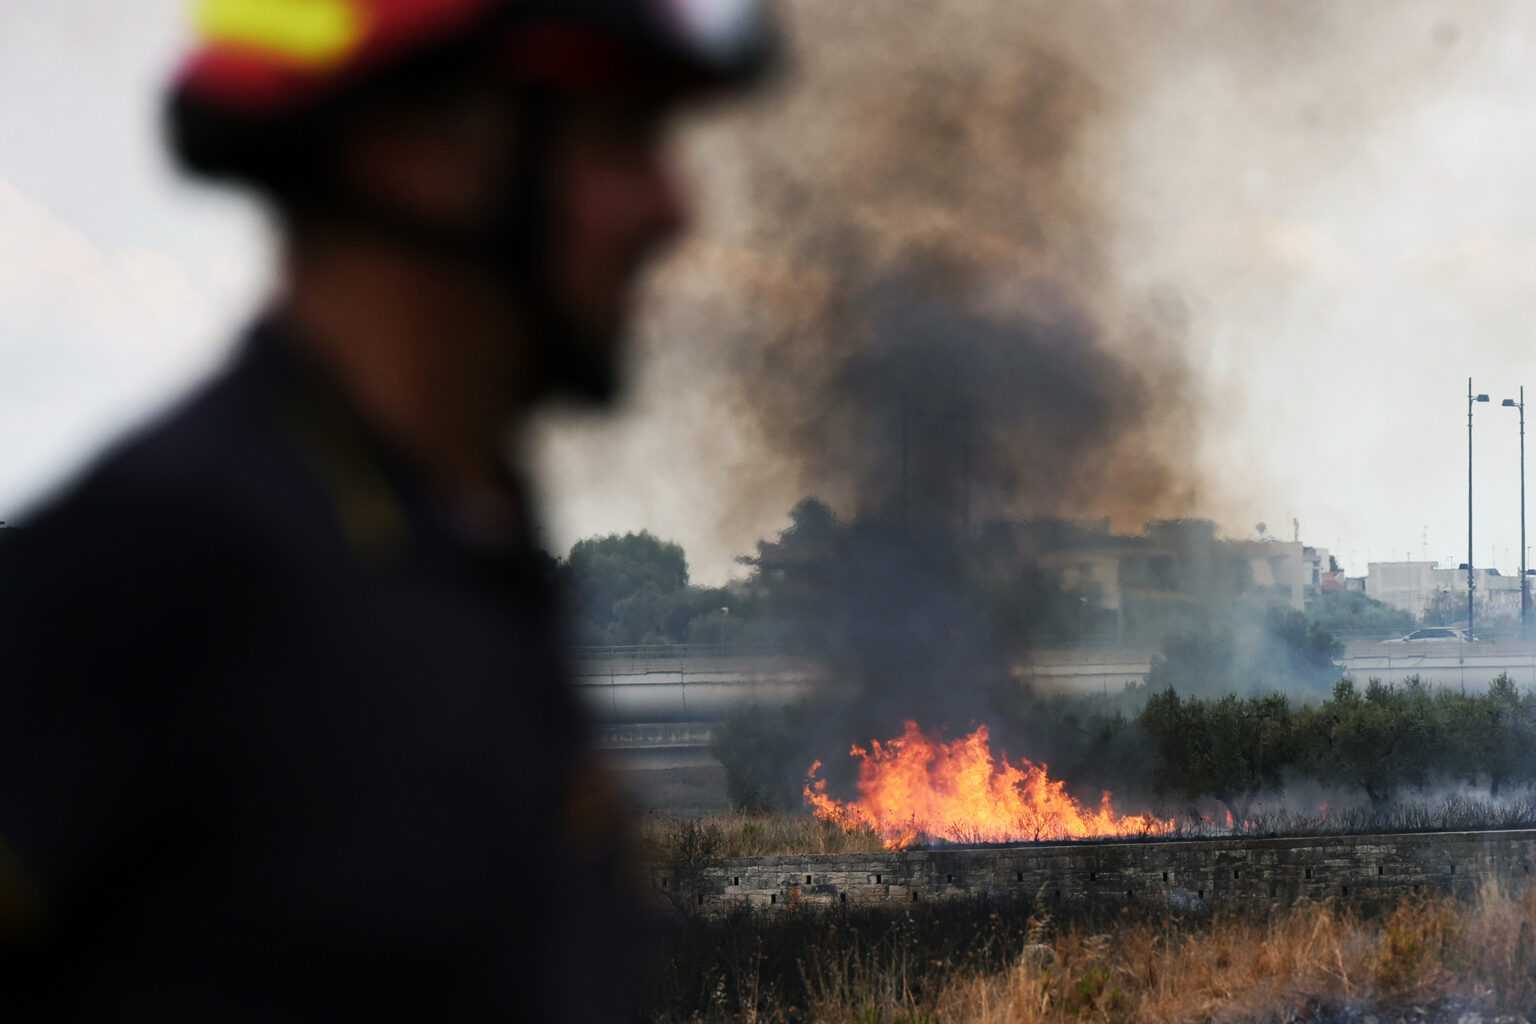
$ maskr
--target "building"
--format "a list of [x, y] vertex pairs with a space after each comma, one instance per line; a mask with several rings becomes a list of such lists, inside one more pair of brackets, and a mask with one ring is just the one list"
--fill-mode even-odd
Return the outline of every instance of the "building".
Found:
[[992, 544], [1019, 553], [1056, 572], [1066, 590], [1080, 593], [1113, 616], [1121, 633], [1155, 633], [1172, 626], [1200, 621], [1240, 598], [1257, 598], [1301, 611], [1334, 581], [1328, 549], [1275, 540], [1225, 540], [1218, 537], [1215, 522], [1201, 519], [1175, 519], [1149, 522], [1141, 534], [1115, 534], [1106, 520], [1085, 522], [1057, 520], [992, 524]]
[[[1398, 562], [1370, 562], [1365, 580], [1365, 592], [1370, 597], [1406, 611], [1418, 618], [1436, 617], [1436, 611], [1442, 609], [1450, 621], [1464, 620], [1467, 589], [1466, 569], [1443, 567], [1432, 561], [1402, 561]], [[1477, 614], [1493, 620], [1518, 620], [1521, 606], [1520, 577], [1502, 575], [1495, 569], [1475, 569]]]
[[[1423, 618], [1427, 609], [1438, 593], [1455, 589], [1457, 570], [1441, 570], [1435, 561], [1400, 561], [1396, 562], [1370, 562], [1365, 580], [1365, 592], [1368, 597], [1408, 612], [1417, 618]], [[1465, 595], [1465, 573], [1461, 573], [1460, 592]]]

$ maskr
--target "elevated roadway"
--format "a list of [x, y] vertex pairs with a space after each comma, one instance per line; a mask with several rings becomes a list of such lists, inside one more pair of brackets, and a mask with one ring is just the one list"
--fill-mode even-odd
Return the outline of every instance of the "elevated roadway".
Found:
[[779, 707], [804, 695], [811, 686], [826, 679], [825, 669], [808, 657], [761, 650], [695, 646], [691, 647], [618, 647], [578, 649], [575, 653], [575, 682], [586, 706], [598, 721], [608, 726], [644, 723], [709, 723], [753, 706]]
[[574, 681], [582, 700], [598, 725], [597, 745], [614, 753], [620, 765], [632, 769], [700, 768], [715, 763], [708, 750], [714, 725], [729, 715], [755, 707], [776, 708], [795, 701], [826, 680], [826, 670], [812, 658], [774, 651], [735, 647], [587, 647], [574, 651]]
[[[1469, 643], [1453, 641], [1389, 642], [1374, 638], [1346, 638], [1344, 652], [1338, 663], [1341, 672], [1362, 685], [1373, 676], [1392, 683], [1416, 674], [1429, 686], [1482, 689], [1495, 677], [1504, 672], [1523, 690], [1536, 689], [1536, 640], [1502, 639]], [[1039, 684], [1070, 692], [1114, 692], [1144, 679], [1156, 648], [1151, 646], [1091, 647], [1051, 648], [1036, 651], [1024, 673]]]
[[[731, 714], [755, 707], [778, 708], [830, 682], [827, 668], [812, 657], [748, 648], [695, 646], [586, 648], [575, 652], [575, 682], [584, 703], [598, 723], [600, 746], [628, 753], [627, 759], [665, 766], [709, 764], [708, 749], [714, 725]], [[1499, 673], [1507, 673], [1521, 689], [1536, 689], [1536, 641], [1385, 643], [1376, 639], [1350, 639], [1340, 663], [1341, 670], [1362, 685], [1372, 676], [1395, 682], [1415, 674], [1431, 685], [1480, 690]], [[1020, 674], [1044, 687], [1076, 693], [1115, 692], [1145, 679], [1155, 647], [1101, 647], [1039, 649]]]

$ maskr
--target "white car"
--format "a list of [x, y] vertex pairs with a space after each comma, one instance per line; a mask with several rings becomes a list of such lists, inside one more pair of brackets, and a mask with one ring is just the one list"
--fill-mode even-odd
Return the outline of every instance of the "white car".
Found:
[[1414, 631], [1402, 637], [1385, 640], [1384, 643], [1412, 643], [1432, 641], [1443, 641], [1476, 642], [1476, 638], [1468, 634], [1465, 629], [1453, 627], [1425, 627]]

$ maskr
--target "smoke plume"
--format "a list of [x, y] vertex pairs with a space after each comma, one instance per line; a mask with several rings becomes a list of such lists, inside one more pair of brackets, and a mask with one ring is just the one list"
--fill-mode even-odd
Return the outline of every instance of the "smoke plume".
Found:
[[[720, 579], [733, 557], [783, 526], [784, 511], [808, 492], [822, 495], [848, 516], [889, 500], [891, 465], [900, 459], [899, 423], [948, 416], [955, 402], [892, 398], [889, 393], [932, 364], [946, 367], [948, 393], [975, 385], [981, 394], [964, 419], [973, 515], [1110, 514], [1117, 529], [1137, 529], [1150, 516], [1198, 514], [1243, 527], [1285, 492], [1264, 475], [1277, 451], [1235, 450], [1233, 438], [1253, 438], [1252, 410], [1308, 386], [1317, 373], [1262, 341], [1302, 332], [1286, 296], [1355, 273], [1350, 254], [1303, 215], [1349, 209], [1404, 168], [1380, 166], [1379, 136], [1487, 56], [1510, 12], [1473, 16], [1449, 3], [1429, 1], [1260, 5], [1222, 0], [1175, 4], [977, 0], [833, 5], [791, 0], [781, 6], [792, 54], [776, 90], [691, 126], [683, 162], [700, 181], [699, 231], [659, 273], [642, 333], [634, 414], [615, 425], [586, 422], [564, 431], [547, 450], [546, 467], [574, 536], [640, 524], [684, 542], [705, 577]], [[888, 338], [884, 328], [915, 306], [994, 337]], [[886, 396], [867, 416], [849, 406], [874, 388]], [[894, 366], [876, 353], [924, 350]]]
[[[854, 690], [845, 716], [827, 715], [800, 738], [813, 743], [895, 734], [905, 714], [962, 728], [985, 711], [985, 686], [1007, 671], [946, 545], [990, 520], [1058, 516], [1109, 517], [1115, 529], [1136, 530], [1151, 518], [1197, 515], [1225, 520], [1263, 480], [1210, 472], [1207, 458], [1235, 397], [1206, 371], [1211, 304], [1284, 288], [1287, 275], [1328, 255], [1303, 230], [1257, 220], [1214, 221], [1194, 255], [1169, 249], [1159, 233], [1211, 195], [1242, 187], [1307, 190], [1359, 157], [1373, 127], [1461, 59], [1464, 33], [1447, 4], [1307, 1], [1279, 6], [1205, 0], [1176, 4], [970, 0], [838, 3], [792, 0], [783, 7], [792, 58], [777, 88], [745, 110], [695, 126], [687, 162], [703, 171], [702, 233], [661, 271], [643, 337], [640, 422], [672, 424], [553, 453], [591, 474], [629, 481], [625, 510], [657, 522], [681, 515], [738, 554], [782, 526], [783, 511], [813, 493], [860, 529], [826, 633], [845, 638], [833, 659]], [[633, 482], [677, 465], [690, 452], [694, 485], [645, 491]]]
[[1179, 455], [1189, 450], [1201, 405], [1182, 357], [1187, 321], [1175, 293], [1128, 294], [1106, 271], [1107, 214], [1096, 201], [1084, 152], [1086, 134], [1112, 100], [1100, 81], [1052, 40], [1050, 27], [1005, 4], [898, 4], [859, 11], [799, 5], [791, 13], [796, 61], [785, 96], [765, 102], [757, 132], [734, 141], [750, 206], [729, 243], [749, 265], [741, 275], [749, 296], [722, 343], [733, 354], [731, 407], [752, 417], [766, 449], [792, 465], [803, 490], [824, 495], [846, 516], [906, 516], [911, 522], [1107, 512], [1131, 521], [1193, 511], [1201, 482]]

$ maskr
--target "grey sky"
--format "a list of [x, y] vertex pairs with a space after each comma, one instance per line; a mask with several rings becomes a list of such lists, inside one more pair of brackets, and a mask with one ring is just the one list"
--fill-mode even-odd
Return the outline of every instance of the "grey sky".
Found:
[[[1138, 286], [1176, 288], [1191, 311], [1190, 359], [1213, 399], [1195, 459], [1219, 482], [1206, 509], [1230, 536], [1248, 536], [1259, 520], [1288, 538], [1294, 516], [1306, 541], [1337, 549], [1355, 574], [1367, 561], [1423, 554], [1465, 558], [1465, 378], [1495, 399], [1478, 410], [1478, 562], [1518, 567], [1516, 416], [1497, 405], [1523, 382], [1536, 387], [1536, 195], [1527, 184], [1536, 165], [1529, 124], [1536, 105], [1536, 31], [1523, 4], [1403, 4], [1375, 30], [1345, 18], [1319, 29], [1327, 44], [1297, 67], [1257, 67], [1191, 33], [1181, 59], [1150, 53], [1136, 94], [1091, 142], [1121, 229], [1110, 269]], [[216, 360], [264, 291], [270, 252], [259, 216], [239, 198], [176, 183], [158, 149], [157, 93], [183, 41], [184, 0], [13, 0], [0, 6], [0, 444], [0, 518], [14, 515], [124, 425], [163, 402]], [[696, 388], [663, 339], [647, 336], [636, 403], [621, 420], [567, 427], [542, 443], [554, 543], [597, 532], [645, 527], [683, 543], [700, 577], [720, 580], [755, 539], [778, 529], [799, 494], [794, 474], [759, 453], [751, 425], [734, 420], [704, 376]], [[707, 299], [681, 270], [698, 265], [739, 199], [705, 132], [689, 144], [703, 212], [701, 238], [659, 273], [653, 308]], [[750, 501], [717, 486], [745, 463], [762, 467]]]

